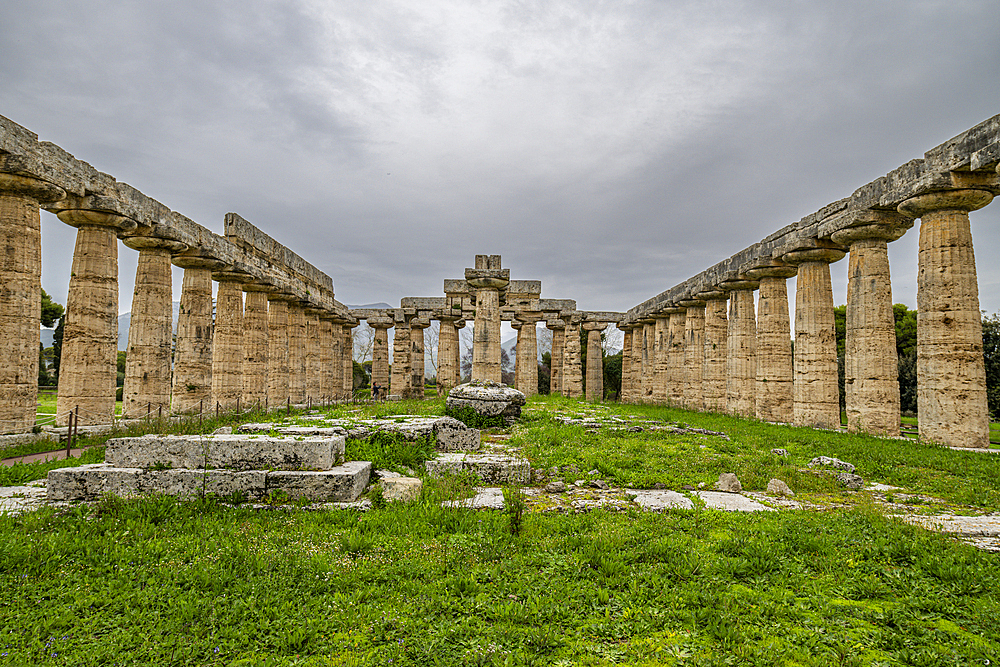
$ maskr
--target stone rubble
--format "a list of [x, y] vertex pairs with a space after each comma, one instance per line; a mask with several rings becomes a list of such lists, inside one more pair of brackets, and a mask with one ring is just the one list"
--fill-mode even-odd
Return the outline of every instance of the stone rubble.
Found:
[[811, 468], [819, 466], [829, 467], [845, 471], [848, 473], [854, 473], [856, 468], [853, 464], [835, 458], [824, 456], [814, 457], [807, 465]]

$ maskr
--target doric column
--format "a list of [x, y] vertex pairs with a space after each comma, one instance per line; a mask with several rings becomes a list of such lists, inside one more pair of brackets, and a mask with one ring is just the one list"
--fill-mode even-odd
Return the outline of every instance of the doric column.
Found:
[[550, 394], [562, 394], [563, 363], [565, 335], [565, 324], [563, 320], [559, 319], [551, 319], [546, 321], [546, 327], [552, 331], [552, 338], [550, 358]]
[[730, 298], [727, 337], [727, 409], [730, 414], [752, 417], [756, 414], [755, 400], [756, 384], [756, 324], [754, 300], [754, 291], [759, 283], [748, 279], [735, 279], [722, 283], [722, 288], [730, 291]]
[[[388, 336], [388, 329], [393, 326], [393, 320], [387, 317], [383, 318], [373, 318], [367, 320], [368, 325], [374, 329], [374, 335], [372, 353], [372, 380], [373, 384], [377, 383], [380, 387], [382, 392], [388, 392], [390, 388], [389, 361]], [[440, 362], [440, 351], [439, 353], [439, 364]]]
[[623, 403], [631, 401], [632, 383], [633, 382], [632, 375], [633, 360], [632, 353], [632, 342], [633, 328], [629, 326], [625, 326], [620, 323], [617, 325], [623, 334], [622, 365], [622, 375], [621, 386], [619, 394], [619, 401]]
[[562, 380], [563, 395], [572, 398], [580, 398], [583, 394], [580, 342], [580, 315], [573, 315], [566, 323], [564, 343]]
[[848, 430], [893, 435], [899, 435], [900, 419], [900, 403], [898, 379], [898, 365], [887, 242], [899, 239], [913, 223], [912, 219], [894, 212], [866, 211], [855, 221], [855, 225], [834, 233], [831, 239], [836, 243], [849, 246], [849, 270], [846, 317], [845, 362], [845, 394]]
[[410, 324], [411, 352], [410, 358], [411, 376], [411, 399], [423, 400], [424, 396], [425, 376], [425, 359], [424, 330], [430, 326], [430, 320], [421, 318], [414, 318]]
[[475, 315], [472, 379], [501, 382], [500, 313], [500, 291], [505, 290], [509, 282], [509, 270], [500, 268], [501, 259], [500, 255], [476, 255], [476, 269], [466, 269], [466, 280], [476, 291], [475, 297], [476, 317]]
[[58, 425], [67, 424], [69, 412], [79, 406], [80, 424], [110, 424], [113, 420], [117, 379], [118, 311], [118, 232], [134, 228], [136, 223], [114, 214], [88, 210], [65, 210], [58, 213], [60, 220], [78, 228], [67, 300], [56, 412]]
[[666, 311], [670, 316], [669, 322], [667, 360], [668, 365], [667, 378], [667, 403], [675, 407], [683, 407], [685, 399], [685, 339], [686, 309], [675, 306]]
[[536, 323], [540, 320], [540, 315], [530, 315], [526, 313], [519, 313], [516, 322], [512, 322], [512, 326], [518, 324], [517, 353], [516, 357], [517, 371], [516, 388], [528, 397], [538, 394], [538, 373]]
[[649, 403], [654, 402], [655, 375], [656, 349], [655, 320], [652, 316], [642, 319], [642, 347], [640, 380], [641, 388], [640, 402]]
[[921, 218], [919, 241], [917, 300], [917, 394], [919, 435], [922, 439], [960, 447], [989, 448], [989, 414], [987, 405], [981, 319], [974, 252], [968, 212], [987, 206], [994, 196], [985, 190], [964, 189], [920, 195], [899, 205], [900, 213]]
[[793, 424], [831, 429], [840, 426], [840, 412], [834, 306], [830, 268], [830, 263], [842, 259], [846, 253], [842, 249], [812, 239], [803, 243], [815, 246], [785, 253], [781, 258], [784, 262], [798, 267], [796, 294], [793, 393]]
[[221, 272], [213, 272], [212, 277], [218, 284], [216, 303], [216, 313], [212, 347], [213, 360], [212, 365], [212, 402], [225, 410], [235, 407], [238, 399], [242, 397], [242, 384], [243, 352], [242, 342], [243, 322], [243, 307], [242, 284], [249, 277], [244, 273]]
[[173, 263], [184, 270], [178, 320], [171, 398], [171, 410], [176, 413], [196, 412], [200, 410], [210, 411], [214, 406], [212, 399], [212, 346], [213, 318], [212, 270], [221, 268], [222, 264], [212, 259], [199, 257], [186, 257], [178, 255], [172, 258]]
[[727, 331], [728, 327], [727, 308], [727, 292], [718, 289], [697, 293], [696, 298], [705, 301], [704, 330], [704, 354], [702, 370], [702, 401], [704, 411], [725, 412], [727, 408], [726, 388], [727, 380]]
[[458, 332], [454, 324], [460, 317], [456, 315], [443, 314], [438, 317], [439, 321], [438, 347], [437, 354], [438, 363], [437, 382], [438, 396], [446, 395], [450, 389], [458, 384], [459, 369], [456, 364], [456, 349], [459, 343], [458, 338]]
[[289, 381], [289, 302], [294, 298], [289, 294], [273, 293], [268, 295], [268, 405], [273, 408], [286, 405], [290, 398]]
[[344, 374], [343, 353], [344, 341], [342, 333], [343, 320], [328, 313], [324, 313], [320, 320], [328, 319], [330, 324], [328, 352], [329, 356], [329, 371], [327, 379], [329, 383], [328, 394], [331, 399], [338, 400], [349, 397], [344, 394]]
[[747, 276], [759, 281], [757, 314], [756, 417], [769, 422], [791, 423], [793, 418], [793, 364], [787, 291], [787, 278], [795, 275], [795, 267], [782, 264], [773, 259], [768, 266], [757, 266], [746, 271]]
[[684, 372], [683, 403], [685, 408], [691, 410], [702, 410], [704, 406], [703, 393], [704, 339], [705, 317], [705, 302], [697, 299], [684, 299], [677, 304], [685, 309], [684, 358]]
[[328, 404], [334, 400], [339, 394], [339, 389], [335, 384], [336, 380], [341, 379], [340, 374], [336, 372], [336, 363], [340, 350], [340, 346], [334, 334], [333, 314], [325, 311], [319, 314], [321, 398], [322, 402]]
[[271, 288], [253, 283], [246, 283], [241, 287], [245, 293], [244, 302], [244, 327], [243, 344], [244, 360], [242, 373], [243, 377], [242, 405], [248, 407], [256, 405], [264, 408], [267, 398], [269, 330], [268, 325], [268, 303], [267, 294]]
[[650, 314], [654, 321], [652, 347], [649, 352], [650, 362], [652, 366], [651, 378], [652, 384], [650, 395], [652, 402], [659, 404], [667, 404], [669, 399], [670, 373], [670, 314], [666, 311]]
[[[461, 339], [459, 335], [458, 343], [455, 345], [454, 352], [454, 365], [456, 369], [456, 383], [460, 384], [463, 378], [462, 373], [461, 341]], [[455, 322], [456, 330], [460, 331], [462, 329], [466, 327], [466, 320], [459, 320]]]
[[354, 383], [353, 350], [353, 329], [357, 324], [356, 319], [342, 325], [341, 329], [342, 337], [342, 360], [343, 364], [342, 385], [343, 393], [348, 400], [353, 396]]
[[306, 401], [315, 404], [321, 401], [320, 355], [319, 316], [320, 310], [307, 306], [304, 309], [305, 331], [304, 349], [305, 363], [305, 381]]
[[411, 395], [412, 383], [412, 373], [410, 364], [411, 350], [411, 336], [409, 322], [405, 315], [401, 318], [397, 317], [394, 336], [391, 375], [391, 388], [390, 393], [401, 398], [407, 398]]
[[606, 328], [606, 323], [594, 322], [585, 322], [582, 326], [587, 332], [586, 401], [599, 402], [603, 401], [604, 392], [603, 351], [601, 340], [601, 332]]
[[172, 293], [171, 254], [186, 249], [186, 245], [172, 240], [142, 236], [123, 238], [126, 245], [139, 251], [131, 313], [123, 393], [123, 416], [138, 417], [164, 409], [169, 415], [170, 403], [172, 335]]
[[301, 302], [296, 300], [288, 303], [289, 372], [289, 392], [291, 404], [305, 404], [307, 394], [306, 373], [306, 324], [305, 313]]

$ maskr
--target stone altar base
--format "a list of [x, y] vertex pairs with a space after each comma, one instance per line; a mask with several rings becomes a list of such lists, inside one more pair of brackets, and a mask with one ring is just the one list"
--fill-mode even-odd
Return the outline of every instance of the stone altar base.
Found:
[[482, 380], [475, 380], [469, 383], [459, 385], [450, 391], [446, 400], [446, 407], [448, 411], [453, 411], [468, 407], [484, 417], [501, 417], [510, 422], [520, 417], [522, 408], [526, 402], [526, 397], [522, 392], [497, 382]]
[[202, 436], [148, 435], [137, 437], [112, 439], [107, 442], [105, 461], [112, 466], [126, 468], [131, 467], [142, 468], [161, 467], [194, 469], [199, 468], [220, 468], [236, 470], [323, 470], [332, 468], [343, 460], [345, 449], [345, 438], [341, 435], [294, 437], [290, 435], [264, 436], [241, 434], [221, 434]]

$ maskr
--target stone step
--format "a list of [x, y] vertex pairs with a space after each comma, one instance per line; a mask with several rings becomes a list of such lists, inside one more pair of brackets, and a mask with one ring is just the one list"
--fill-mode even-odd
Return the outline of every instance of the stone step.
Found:
[[384, 419], [315, 419], [313, 424], [283, 424], [279, 422], [251, 423], [241, 425], [238, 429], [240, 433], [273, 433], [296, 436], [327, 436], [340, 435], [354, 439], [365, 439], [378, 432], [398, 434], [407, 440], [414, 441], [421, 437], [435, 438], [435, 446], [440, 451], [467, 451], [478, 450], [481, 445], [480, 432], [451, 417], [439, 417], [401, 416]]
[[516, 483], [524, 486], [530, 483], [531, 475], [531, 466], [527, 460], [516, 456], [497, 454], [473, 454], [458, 452], [440, 453], [435, 459], [427, 461], [425, 465], [428, 474], [434, 477], [441, 477], [450, 474], [457, 474], [463, 471], [467, 471], [477, 475], [484, 484], [493, 484]]
[[289, 500], [302, 499], [319, 502], [352, 502], [358, 499], [368, 485], [371, 473], [371, 463], [362, 461], [352, 461], [327, 470], [313, 471], [271, 470], [181, 469], [157, 470], [118, 467], [105, 463], [49, 471], [47, 482], [47, 498], [48, 502], [96, 500], [107, 494], [123, 497], [132, 497], [145, 494], [158, 493], [183, 497], [196, 497], [206, 493], [227, 496], [234, 493], [244, 494], [251, 501], [264, 499], [277, 490], [285, 492]]
[[116, 468], [161, 468], [194, 469], [198, 468], [244, 470], [328, 470], [343, 460], [345, 452], [345, 439], [342, 435], [308, 436], [283, 435], [269, 436], [242, 434], [220, 434], [203, 436], [165, 435], [149, 435], [108, 440], [106, 447], [105, 462]]

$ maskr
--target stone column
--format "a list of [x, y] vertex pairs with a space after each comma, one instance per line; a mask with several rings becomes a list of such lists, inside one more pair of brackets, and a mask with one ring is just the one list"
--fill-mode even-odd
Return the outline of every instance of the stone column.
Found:
[[269, 344], [267, 287], [246, 282], [242, 287], [245, 293], [244, 302], [243, 366], [242, 379], [243, 383], [241, 405], [248, 408], [255, 405], [264, 408], [267, 398], [268, 370], [268, 350]]
[[887, 242], [899, 239], [913, 223], [912, 219], [893, 212], [866, 211], [852, 225], [833, 234], [832, 241], [849, 247], [849, 271], [846, 318], [845, 363], [845, 394], [848, 430], [899, 436], [900, 418], [900, 403], [898, 379], [898, 364]]
[[320, 310], [307, 306], [304, 309], [305, 334], [304, 347], [305, 369], [305, 399], [307, 403], [318, 404], [321, 400], [320, 358], [319, 321]]
[[920, 439], [960, 447], [989, 448], [989, 413], [987, 405], [981, 319], [974, 252], [968, 213], [992, 202], [993, 195], [985, 190], [965, 189], [922, 195], [910, 199], [899, 206], [900, 213], [921, 218], [919, 242], [917, 308], [917, 380], [918, 426]]
[[424, 330], [430, 326], [430, 320], [416, 318], [410, 322], [411, 346], [410, 364], [411, 370], [411, 398], [422, 401], [424, 397], [425, 375], [425, 361]]
[[516, 388], [528, 397], [538, 394], [538, 373], [536, 324], [540, 319], [523, 313], [518, 315], [517, 322], [512, 322], [512, 326], [517, 324], [518, 332], [516, 365], [517, 363], [517, 375]]
[[79, 406], [79, 419], [81, 425], [110, 424], [113, 420], [117, 379], [118, 315], [118, 229], [134, 228], [135, 223], [114, 214], [85, 210], [65, 210], [58, 213], [60, 220], [78, 228], [66, 306], [56, 414], [57, 425], [66, 425], [70, 411]]
[[320, 356], [321, 401], [325, 404], [331, 403], [339, 394], [339, 387], [335, 386], [335, 381], [341, 379], [340, 374], [336, 372], [336, 363], [341, 346], [335, 342], [333, 315], [327, 312], [322, 312], [319, 317]]
[[649, 317], [642, 320], [642, 363], [640, 376], [641, 386], [640, 402], [649, 403], [654, 402], [655, 374], [656, 350], [655, 319]]
[[586, 400], [593, 402], [603, 402], [604, 388], [603, 350], [601, 342], [601, 332], [606, 328], [606, 323], [586, 322], [582, 326], [587, 331]]
[[330, 398], [336, 400], [351, 398], [344, 395], [344, 365], [343, 361], [344, 343], [342, 332], [343, 321], [325, 312], [323, 316], [330, 320], [329, 345], [329, 363], [328, 390]]
[[727, 389], [726, 394], [727, 413], [753, 418], [756, 413], [755, 399], [756, 387], [756, 324], [754, 300], [754, 291], [758, 285], [756, 281], [736, 279], [724, 282], [721, 287], [730, 291], [730, 298], [727, 337]]
[[685, 385], [686, 381], [685, 368], [685, 343], [686, 309], [679, 307], [674, 307], [665, 312], [670, 314], [668, 334], [668, 340], [667, 403], [675, 407], [683, 407], [685, 399]]
[[666, 405], [669, 399], [670, 373], [670, 332], [669, 328], [670, 322], [670, 312], [664, 312], [654, 313], [650, 316], [654, 318], [652, 348], [649, 352], [649, 362], [652, 367], [650, 378], [652, 382], [650, 394], [652, 402], [659, 404]]
[[342, 377], [343, 385], [343, 391], [347, 399], [353, 398], [353, 381], [354, 377], [353, 370], [353, 328], [357, 325], [357, 320], [342, 325], [342, 346], [343, 372]]
[[[456, 370], [456, 383], [460, 384], [463, 378], [462, 373], [461, 350], [461, 339], [459, 334], [457, 345], [455, 345], [454, 352], [454, 363]], [[459, 320], [455, 322], [456, 330], [460, 331], [462, 329], [466, 326], [466, 320]]]
[[122, 239], [126, 245], [139, 251], [127, 349], [122, 412], [127, 417], [139, 417], [149, 414], [156, 415], [161, 409], [168, 415], [170, 408], [172, 333], [172, 294], [171, 253], [186, 249], [186, 245], [174, 241], [152, 237], [136, 236]]
[[209, 411], [214, 408], [212, 400], [212, 343], [213, 321], [212, 271], [222, 267], [221, 263], [207, 258], [175, 256], [172, 260], [174, 264], [184, 269], [179, 311], [171, 399], [172, 411], [176, 413], [192, 413], [200, 410]]
[[580, 325], [579, 314], [568, 320], [565, 327], [563, 358], [562, 379], [562, 392], [564, 396], [572, 398], [579, 398], [583, 396], [580, 339]]
[[725, 412], [727, 408], [726, 386], [727, 382], [727, 331], [728, 327], [727, 312], [727, 292], [720, 290], [710, 290], [696, 294], [698, 299], [705, 301], [704, 332], [704, 355], [702, 371], [702, 401], [704, 410], [714, 412]]
[[678, 304], [685, 309], [684, 358], [684, 375], [683, 400], [685, 408], [691, 410], [704, 410], [703, 386], [705, 313], [706, 309], [705, 302], [697, 299], [684, 299]]
[[758, 266], [746, 271], [748, 276], [759, 281], [757, 320], [756, 417], [768, 422], [791, 423], [793, 418], [793, 364], [787, 291], [787, 278], [795, 275], [796, 267], [784, 265], [774, 259], [769, 266]]
[[236, 406], [238, 398], [242, 397], [242, 382], [243, 352], [242, 342], [243, 322], [243, 309], [242, 284], [248, 277], [245, 273], [215, 272], [211, 275], [218, 284], [216, 303], [216, 314], [212, 347], [213, 354], [212, 371], [212, 399], [222, 410], [229, 410]]
[[782, 261], [798, 267], [796, 294], [793, 395], [793, 424], [829, 429], [840, 428], [840, 412], [834, 306], [830, 268], [830, 263], [842, 259], [845, 253], [842, 249], [830, 246], [824, 248], [820, 242], [811, 241], [817, 247], [800, 249], [782, 255]]
[[456, 363], [457, 354], [455, 349], [459, 346], [458, 331], [454, 325], [458, 317], [449, 314], [439, 315], [439, 328], [437, 357], [438, 361], [437, 388], [439, 396], [446, 395], [449, 390], [458, 384], [459, 369]]
[[393, 321], [389, 318], [368, 318], [368, 325], [374, 329], [374, 335], [372, 355], [372, 383], [378, 383], [382, 392], [388, 392], [390, 388], [388, 335], [388, 329], [393, 326]]
[[411, 352], [411, 336], [409, 322], [405, 317], [401, 320], [397, 320], [393, 345], [391, 376], [391, 388], [390, 393], [401, 398], [409, 398], [412, 388], [412, 374], [410, 362]]
[[550, 395], [562, 394], [562, 377], [563, 357], [565, 338], [565, 323], [561, 320], [546, 320], [546, 327], [552, 331], [552, 337], [550, 359]]
[[268, 405], [272, 408], [286, 405], [290, 399], [289, 378], [289, 302], [293, 297], [287, 294], [268, 294], [268, 300]]
[[628, 326], [623, 326], [620, 322], [617, 326], [623, 332], [622, 367], [622, 379], [620, 392], [618, 398], [621, 403], [631, 402], [632, 384], [633, 380], [632, 375], [633, 360], [632, 355], [632, 335], [633, 329]]
[[509, 282], [509, 270], [500, 268], [501, 259], [499, 255], [476, 255], [476, 269], [466, 269], [466, 280], [472, 288], [476, 290], [475, 299], [476, 314], [475, 318], [472, 379], [501, 382], [500, 315], [500, 291], [505, 290]]
[[306, 322], [304, 309], [299, 301], [289, 301], [288, 306], [289, 367], [289, 388], [290, 400], [292, 404], [305, 404], [307, 394], [306, 373]]

